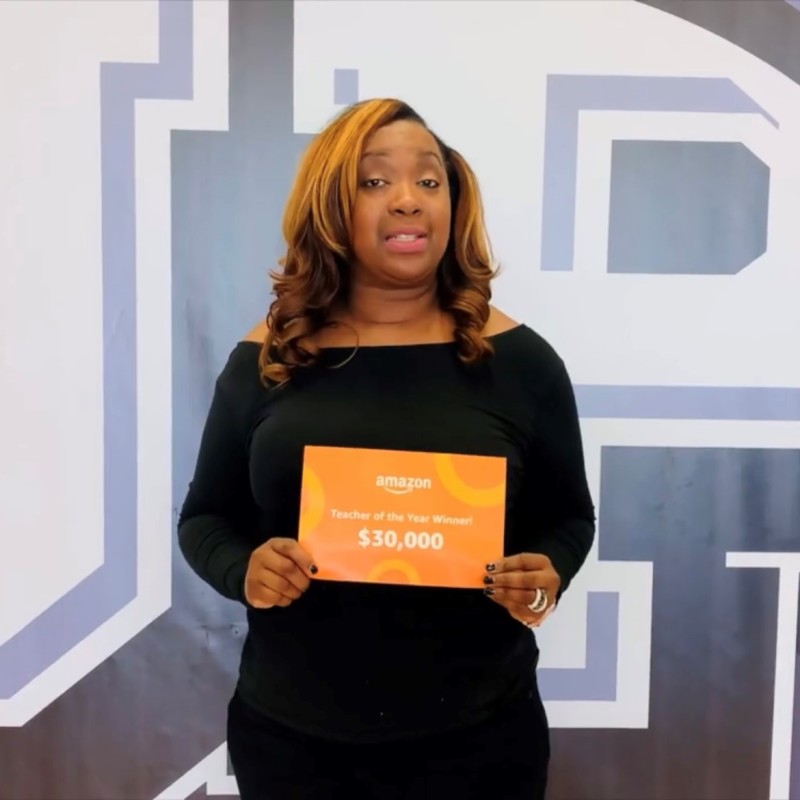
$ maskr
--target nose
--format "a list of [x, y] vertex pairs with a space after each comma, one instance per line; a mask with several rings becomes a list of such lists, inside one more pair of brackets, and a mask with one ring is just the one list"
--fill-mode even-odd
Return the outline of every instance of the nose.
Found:
[[390, 209], [391, 213], [403, 216], [413, 216], [421, 213], [421, 206], [417, 194], [412, 186], [407, 183], [397, 183], [397, 188], [390, 201]]

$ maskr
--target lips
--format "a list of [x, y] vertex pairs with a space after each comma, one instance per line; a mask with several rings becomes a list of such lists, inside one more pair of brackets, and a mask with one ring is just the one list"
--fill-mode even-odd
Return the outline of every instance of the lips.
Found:
[[427, 234], [423, 229], [417, 228], [400, 228], [389, 233], [386, 237], [387, 240], [402, 241], [413, 241], [422, 238], [426, 238]]
[[427, 235], [425, 231], [417, 228], [405, 228], [395, 230], [388, 234], [385, 239], [387, 249], [393, 253], [410, 255], [424, 252], [427, 247]]

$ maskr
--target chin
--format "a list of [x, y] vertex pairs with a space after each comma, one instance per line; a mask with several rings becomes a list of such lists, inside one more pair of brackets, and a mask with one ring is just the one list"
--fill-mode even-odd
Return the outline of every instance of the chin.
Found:
[[432, 259], [430, 253], [400, 256], [383, 252], [373, 253], [369, 256], [363, 255], [354, 264], [355, 280], [366, 285], [379, 286], [390, 286], [398, 288], [424, 287], [435, 283], [439, 262]]
[[437, 270], [436, 266], [429, 263], [413, 263], [409, 258], [400, 263], [387, 263], [377, 268], [376, 273], [385, 279], [395, 283], [400, 283], [411, 286], [418, 286], [428, 284], [435, 280]]

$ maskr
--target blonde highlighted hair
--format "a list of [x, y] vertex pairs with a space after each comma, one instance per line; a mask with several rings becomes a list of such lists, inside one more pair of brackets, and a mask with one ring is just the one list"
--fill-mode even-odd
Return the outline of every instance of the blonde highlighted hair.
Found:
[[[332, 308], [347, 299], [352, 216], [358, 185], [358, 168], [367, 140], [379, 129], [396, 121], [411, 120], [430, 130], [423, 119], [408, 105], [396, 99], [376, 99], [359, 102], [345, 109], [314, 138], [302, 157], [284, 212], [282, 230], [287, 247], [280, 272], [272, 272], [274, 296], [267, 315], [267, 334], [260, 356], [260, 371], [264, 381], [281, 383], [289, 379], [293, 369], [315, 364], [320, 350], [310, 342], [313, 335], [327, 325]], [[452, 210], [449, 242], [438, 271], [438, 291], [440, 306], [451, 314], [455, 323], [455, 337], [459, 357], [465, 364], [480, 361], [493, 351], [482, 333], [490, 314], [491, 282], [494, 274], [477, 179], [464, 158], [430, 131], [441, 151], [448, 178]]]

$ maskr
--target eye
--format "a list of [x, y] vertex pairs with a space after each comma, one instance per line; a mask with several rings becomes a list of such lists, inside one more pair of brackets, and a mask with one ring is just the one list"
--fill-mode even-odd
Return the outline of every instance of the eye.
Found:
[[377, 188], [379, 184], [385, 183], [384, 179], [375, 178], [367, 179], [362, 182], [362, 186], [369, 188]]
[[432, 179], [423, 179], [421, 182], [425, 188], [432, 188], [430, 189], [438, 188], [440, 185], [439, 181]]

